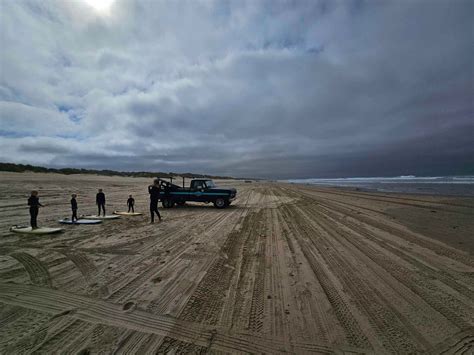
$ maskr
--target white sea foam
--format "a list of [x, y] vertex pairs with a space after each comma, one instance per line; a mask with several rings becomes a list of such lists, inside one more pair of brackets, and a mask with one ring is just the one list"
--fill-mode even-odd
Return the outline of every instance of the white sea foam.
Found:
[[321, 178], [293, 179], [286, 181], [294, 183], [313, 184], [336, 185], [343, 184], [373, 183], [407, 183], [414, 184], [418, 183], [429, 184], [474, 184], [474, 176], [448, 176], [426, 177], [419, 177], [411, 175], [406, 176], [388, 177], [362, 177], [340, 178]]
[[390, 177], [362, 177], [340, 178], [322, 178], [294, 179], [285, 181], [292, 183], [333, 186], [360, 188], [388, 192], [420, 193], [471, 196], [474, 196], [474, 176], [442, 176], [420, 177], [409, 175], [404, 176]]

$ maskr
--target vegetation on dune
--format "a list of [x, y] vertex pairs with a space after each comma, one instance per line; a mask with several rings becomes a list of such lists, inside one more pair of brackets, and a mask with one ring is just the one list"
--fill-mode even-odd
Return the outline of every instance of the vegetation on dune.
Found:
[[56, 173], [68, 175], [77, 174], [88, 174], [110, 176], [139, 177], [155, 177], [166, 178], [178, 176], [189, 178], [194, 178], [192, 177], [201, 178], [226, 179], [232, 179], [232, 177], [224, 176], [218, 176], [198, 174], [188, 173], [177, 173], [171, 172], [167, 173], [161, 172], [123, 172], [111, 170], [100, 170], [76, 168], [51, 168], [29, 165], [9, 163], [4, 163], [0, 162], [0, 171], [17, 172], [25, 172], [48, 173]]

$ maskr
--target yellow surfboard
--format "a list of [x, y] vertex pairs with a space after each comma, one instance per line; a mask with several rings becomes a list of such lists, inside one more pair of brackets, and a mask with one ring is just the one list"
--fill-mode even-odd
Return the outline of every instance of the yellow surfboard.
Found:
[[136, 212], [132, 212], [118, 211], [114, 211], [115, 216], [116, 215], [131, 216], [137, 216], [142, 215], [142, 213]]

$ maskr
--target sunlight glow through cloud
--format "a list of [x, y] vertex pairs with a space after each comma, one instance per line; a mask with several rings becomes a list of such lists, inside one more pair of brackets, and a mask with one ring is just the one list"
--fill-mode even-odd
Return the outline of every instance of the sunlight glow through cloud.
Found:
[[107, 12], [110, 8], [115, 0], [84, 0], [87, 4], [93, 8], [98, 12]]

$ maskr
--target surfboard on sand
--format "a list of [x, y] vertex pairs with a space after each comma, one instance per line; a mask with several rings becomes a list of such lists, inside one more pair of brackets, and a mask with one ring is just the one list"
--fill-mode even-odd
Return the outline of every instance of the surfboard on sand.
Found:
[[34, 234], [38, 235], [51, 234], [57, 233], [62, 231], [62, 228], [58, 228], [42, 227], [35, 229], [30, 228], [32, 227], [22, 226], [12, 226], [10, 229], [11, 232], [23, 234]]
[[115, 216], [116, 215], [131, 216], [137, 216], [142, 215], [142, 213], [136, 212], [132, 212], [118, 211], [114, 211]]
[[95, 219], [97, 220], [89, 219], [79, 219], [73, 222], [72, 220], [68, 218], [65, 218], [58, 221], [58, 222], [62, 224], [90, 224], [88, 225], [98, 224], [102, 223], [102, 220]]
[[80, 218], [95, 220], [102, 220], [117, 219], [121, 217], [117, 215], [108, 215], [104, 216], [92, 215], [84, 215]]

